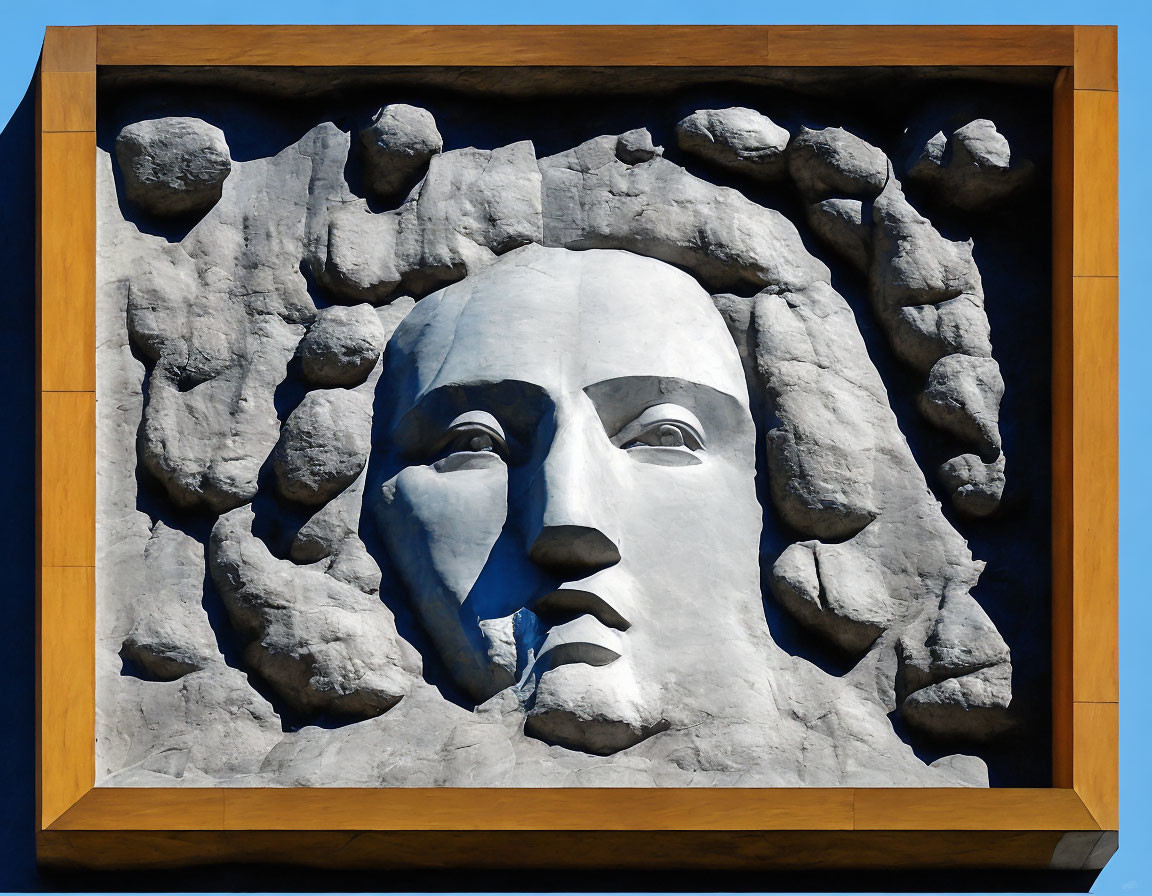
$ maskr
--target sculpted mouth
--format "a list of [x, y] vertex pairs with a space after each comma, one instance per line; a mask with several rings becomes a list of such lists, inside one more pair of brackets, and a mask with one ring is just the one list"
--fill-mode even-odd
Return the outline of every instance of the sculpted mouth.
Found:
[[562, 588], [551, 592], [535, 600], [529, 608], [542, 622], [546, 627], [557, 626], [585, 615], [592, 617], [608, 628], [626, 632], [632, 624], [612, 606], [593, 592], [580, 589]]
[[620, 657], [623, 646], [620, 633], [628, 629], [631, 623], [609, 604], [597, 595], [586, 590], [562, 588], [549, 593], [534, 601], [530, 608], [548, 632], [538, 654], [538, 660], [545, 660], [549, 667], [578, 663], [596, 666], [607, 665]]

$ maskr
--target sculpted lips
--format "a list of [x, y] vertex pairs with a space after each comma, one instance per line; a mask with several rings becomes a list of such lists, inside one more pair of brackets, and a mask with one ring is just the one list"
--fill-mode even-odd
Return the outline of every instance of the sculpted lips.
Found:
[[631, 623], [606, 601], [592, 592], [580, 589], [561, 588], [537, 598], [529, 608], [541, 621], [548, 633], [538, 655], [538, 660], [545, 659], [549, 668], [577, 662], [595, 666], [606, 665], [619, 658], [624, 647], [620, 633], [628, 629]]

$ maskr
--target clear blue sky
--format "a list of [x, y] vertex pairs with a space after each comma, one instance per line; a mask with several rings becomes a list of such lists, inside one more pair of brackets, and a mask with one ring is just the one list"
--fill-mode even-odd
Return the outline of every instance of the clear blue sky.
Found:
[[1152, 297], [1147, 295], [1142, 275], [1152, 235], [1152, 160], [1143, 155], [1152, 145], [1152, 0], [966, 0], [949, 4], [924, 0], [830, 0], [783, 3], [770, 0], [567, 0], [500, 0], [492, 3], [434, 0], [419, 3], [357, 2], [353, 0], [199, 0], [195, 3], [166, 3], [155, 0], [87, 0], [4, 0], [0, 20], [0, 122], [6, 122], [24, 93], [35, 66], [45, 24], [376, 23], [743, 24], [1114, 24], [1120, 27], [1121, 295], [1120, 359], [1121, 401], [1121, 622], [1120, 626], [1122, 699], [1121, 736], [1121, 849], [1093, 889], [1099, 894], [1152, 894], [1152, 787], [1148, 743], [1152, 735], [1148, 642], [1152, 634], [1152, 603], [1146, 577], [1152, 576], [1152, 478], [1145, 472], [1152, 463], [1152, 424], [1146, 385], [1152, 381]]

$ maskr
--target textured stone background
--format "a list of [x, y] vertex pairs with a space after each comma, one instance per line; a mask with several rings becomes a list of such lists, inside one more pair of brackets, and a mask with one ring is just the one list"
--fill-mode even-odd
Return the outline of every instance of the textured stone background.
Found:
[[[908, 197], [950, 239], [974, 238], [995, 351], [1008, 385], [1000, 416], [1009, 480], [1003, 513], [992, 521], [971, 520], [956, 513], [932, 471], [957, 452], [955, 440], [925, 422], [914, 405], [923, 378], [894, 357], [869, 305], [862, 278], [825, 248], [805, 225], [805, 213], [794, 194], [706, 166], [677, 150], [672, 126], [694, 109], [745, 105], [758, 108], [792, 129], [840, 124], [896, 156], [901, 130], [925, 104], [929, 87], [867, 81], [854, 94], [842, 85], [835, 99], [745, 84], [691, 88], [640, 103], [626, 96], [531, 100], [516, 98], [476, 100], [424, 85], [403, 89], [347, 85], [333, 96], [284, 102], [266, 98], [238, 99], [208, 88], [181, 93], [132, 82], [101, 95], [101, 146], [110, 151], [121, 125], [144, 116], [187, 114], [205, 118], [224, 129], [234, 158], [241, 161], [274, 155], [322, 120], [343, 128], [384, 102], [409, 101], [433, 111], [447, 148], [504, 146], [530, 137], [540, 158], [565, 150], [595, 136], [647, 126], [667, 157], [713, 183], [735, 187], [753, 200], [781, 211], [797, 225], [809, 251], [832, 267], [834, 286], [850, 303], [905, 436], [953, 526], [969, 541], [974, 557], [988, 563], [975, 594], [1013, 650], [1015, 733], [977, 751], [989, 764], [992, 785], [1028, 786], [1047, 782], [1048, 660], [1048, 489], [1047, 192], [1032, 189], [1004, 215], [954, 215], [905, 180]], [[1047, 89], [1024, 86], [988, 88], [970, 85], [935, 85], [933, 101], [973, 109], [994, 119], [1012, 139], [1014, 158], [1024, 154], [1039, 167], [1041, 184], [1046, 174]], [[806, 656], [829, 671], [840, 672], [842, 662], [770, 601], [766, 601], [773, 638], [785, 649]], [[176, 510], [146, 475], [141, 478], [138, 508], [202, 538], [211, 520]], [[187, 225], [167, 229], [122, 201], [121, 209], [144, 231], [180, 240]], [[768, 524], [764, 536], [764, 554], [774, 557], [793, 539]], [[903, 731], [930, 761], [940, 750]], [[361, 175], [353, 163], [345, 175], [355, 187]], [[278, 390], [277, 405], [295, 402]]]

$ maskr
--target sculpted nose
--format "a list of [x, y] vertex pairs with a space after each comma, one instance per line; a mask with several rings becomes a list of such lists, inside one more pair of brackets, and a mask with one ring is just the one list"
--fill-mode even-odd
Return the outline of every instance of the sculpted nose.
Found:
[[610, 521], [611, 511], [605, 492], [609, 474], [606, 457], [599, 455], [613, 448], [604, 437], [598, 418], [582, 427], [578, 421], [561, 421], [544, 460], [536, 475], [531, 492], [532, 513], [528, 528], [528, 553], [531, 560], [550, 571], [567, 577], [584, 576], [618, 563], [621, 558], [618, 539], [614, 535]]
[[621, 557], [618, 547], [607, 535], [598, 528], [578, 525], [547, 525], [542, 527], [530, 547], [529, 556], [537, 564], [550, 570], [563, 574], [579, 573], [588, 574], [618, 563]]

